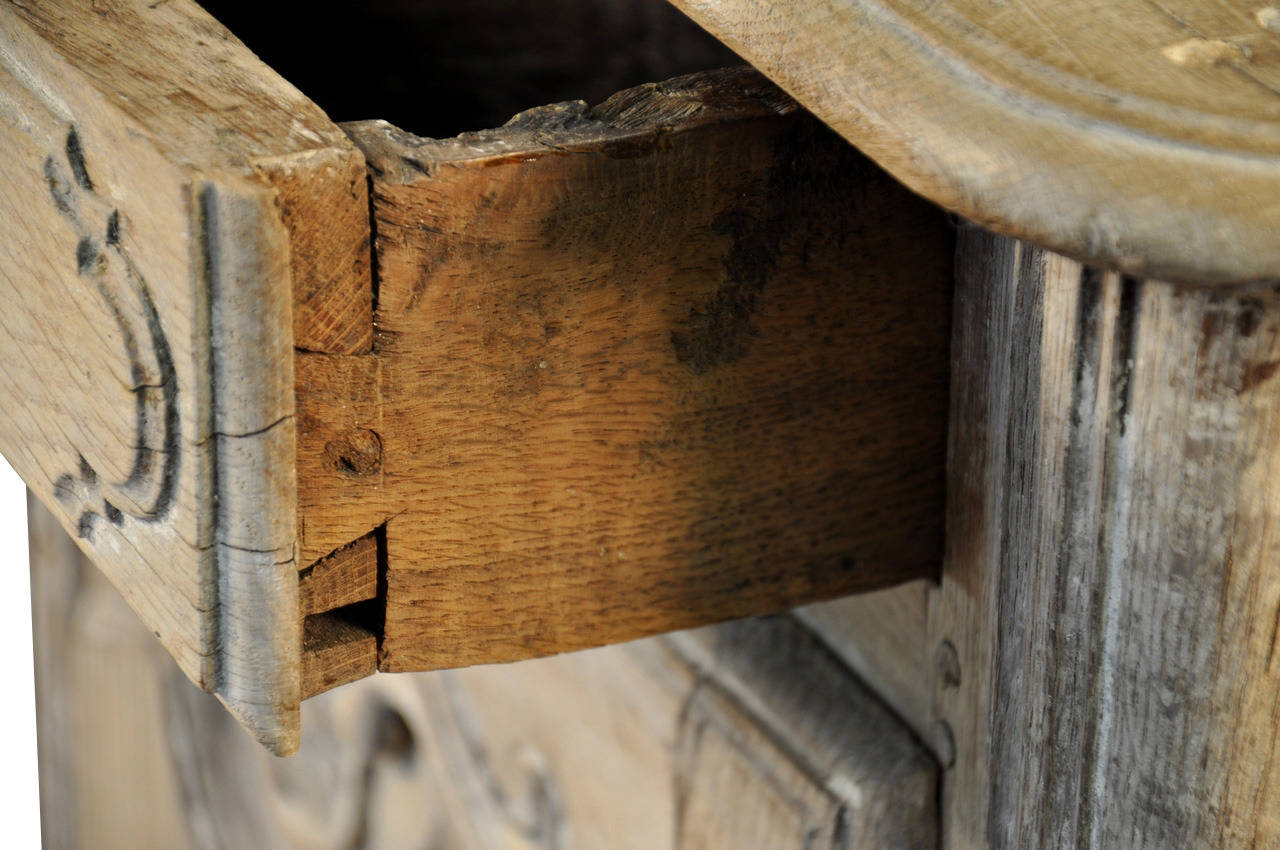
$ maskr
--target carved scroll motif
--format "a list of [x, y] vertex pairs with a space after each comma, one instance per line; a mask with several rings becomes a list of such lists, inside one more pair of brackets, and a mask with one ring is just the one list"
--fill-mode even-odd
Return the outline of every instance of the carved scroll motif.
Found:
[[115, 525], [123, 525], [127, 516], [146, 523], [163, 520], [172, 504], [178, 454], [177, 385], [171, 353], [147, 284], [126, 250], [121, 214], [96, 193], [86, 165], [81, 139], [74, 127], [68, 132], [62, 156], [48, 155], [42, 167], [54, 206], [71, 224], [78, 238], [75, 247], [76, 267], [81, 278], [94, 284], [118, 326], [129, 364], [130, 390], [135, 399], [135, 430], [129, 439], [134, 452], [132, 467], [124, 481], [105, 481], [82, 454], [78, 471], [61, 475], [55, 483], [57, 497], [77, 519], [79, 536], [91, 540], [95, 524], [103, 518]]

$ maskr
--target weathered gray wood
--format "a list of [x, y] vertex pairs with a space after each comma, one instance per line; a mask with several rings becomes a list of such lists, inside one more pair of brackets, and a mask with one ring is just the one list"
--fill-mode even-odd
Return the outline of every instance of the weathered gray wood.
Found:
[[820, 637], [863, 682], [893, 709], [908, 726], [927, 742], [933, 718], [931, 668], [934, 662], [928, 642], [927, 625], [927, 602], [931, 581], [921, 580], [896, 587], [805, 606], [795, 611], [796, 616]]
[[962, 235], [957, 279], [947, 557], [941, 586], [930, 605], [931, 641], [954, 661], [935, 669], [936, 746], [954, 742], [955, 762], [944, 782], [944, 847], [1254, 848], [1280, 843], [1280, 778], [1275, 731], [1280, 709], [1280, 675], [1274, 663], [1280, 593], [1279, 544], [1272, 532], [1280, 506], [1273, 484], [1280, 462], [1280, 292], [1274, 286], [1215, 293], [1101, 273], [1027, 246], [967, 228]]

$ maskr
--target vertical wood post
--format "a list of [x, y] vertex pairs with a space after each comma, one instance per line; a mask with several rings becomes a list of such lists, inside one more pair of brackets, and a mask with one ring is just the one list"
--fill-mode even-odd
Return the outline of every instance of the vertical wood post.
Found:
[[1280, 589], [1280, 387], [1280, 288], [1202, 291], [1104, 273], [1010, 240], [967, 228], [960, 238], [954, 330], [947, 553], [943, 579], [930, 601], [930, 634], [934, 652], [935, 747], [955, 758], [944, 784], [944, 847], [1111, 847], [1146, 848], [1275, 846], [1280, 839], [1280, 762], [1276, 761], [1280, 674], [1275, 656]]

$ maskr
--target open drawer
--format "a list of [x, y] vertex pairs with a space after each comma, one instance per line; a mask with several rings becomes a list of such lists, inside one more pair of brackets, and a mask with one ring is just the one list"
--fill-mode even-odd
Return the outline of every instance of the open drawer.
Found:
[[[217, 695], [262, 742], [281, 754], [297, 748], [300, 699], [377, 671], [427, 670], [541, 656], [760, 613], [935, 574], [941, 553], [952, 236], [944, 213], [900, 187], [752, 70], [711, 71], [625, 90], [590, 106], [574, 101], [528, 109], [497, 129], [429, 140], [380, 120], [339, 125], [191, 2], [80, 2], [0, 3], [0, 129], [6, 161], [0, 184], [0, 449], [195, 683]], [[380, 85], [373, 62], [342, 72], [365, 89]], [[431, 95], [420, 93], [403, 110], [434, 112]], [[690, 47], [695, 64], [715, 51]]]

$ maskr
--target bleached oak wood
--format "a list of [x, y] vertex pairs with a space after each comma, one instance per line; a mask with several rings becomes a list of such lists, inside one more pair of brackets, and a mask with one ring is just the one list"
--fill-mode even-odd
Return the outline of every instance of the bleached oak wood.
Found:
[[935, 708], [954, 742], [955, 764], [944, 781], [944, 847], [1254, 848], [1280, 843], [1280, 793], [1275, 733], [1280, 697], [1274, 658], [1280, 591], [1274, 526], [1280, 509], [1273, 489], [1280, 449], [1280, 292], [1273, 286], [1227, 291], [1181, 288], [1094, 271], [1058, 256], [971, 229], [962, 234], [958, 266], [947, 556], [941, 585], [929, 608], [932, 641], [955, 649], [955, 665], [935, 678]]
[[[440, 141], [415, 138], [377, 121], [347, 128], [371, 164], [380, 276], [377, 344], [382, 505], [369, 501], [370, 524], [387, 518], [387, 591], [381, 669], [399, 671], [511, 660], [613, 642], [897, 583], [933, 573], [938, 564], [951, 240], [943, 215], [893, 183], [756, 74], [746, 69], [683, 78], [624, 92], [590, 111], [579, 103], [530, 110], [499, 130]], [[303, 513], [308, 530], [325, 521]]]
[[320, 111], [253, 57], [232, 35], [189, 2], [48, 2], [0, 4], [0, 244], [0, 450], [130, 603], [194, 682], [218, 694], [260, 740], [282, 753], [296, 747], [300, 641], [296, 566], [292, 347], [293, 281], [301, 292], [358, 276], [359, 264], [349, 250], [315, 251], [320, 232], [344, 247], [368, 237], [359, 155]]
[[[803, 845], [860, 848], [934, 848], [938, 840], [936, 764], [900, 723], [813, 636], [787, 616], [741, 621], [668, 636], [667, 640], [709, 680], [708, 705], [699, 706], [697, 693], [684, 713], [683, 746], [698, 747], [697, 735], [709, 736], [713, 727], [737, 749], [737, 758], [724, 754], [722, 764], [694, 760], [682, 777], [684, 804], [694, 810], [683, 812], [682, 836], [690, 845], [709, 848], [739, 846], [764, 848], [789, 845], [805, 834]], [[754, 829], [740, 817], [731, 820], [715, 817], [725, 810], [720, 798], [741, 800], [742, 813], [769, 811]], [[749, 743], [754, 734], [739, 728], [747, 717], [753, 729], [774, 734], [785, 759], [769, 759], [764, 742]], [[780, 771], [769, 777], [770, 768], [780, 761], [798, 768], [812, 780], [808, 783]], [[771, 829], [795, 822], [797, 839], [771, 835]], [[694, 809], [706, 793], [714, 803], [711, 813]], [[735, 707], [714, 707], [720, 700], [717, 690]], [[737, 762], [757, 761], [760, 765], [752, 770]], [[767, 782], [776, 788], [772, 793], [760, 793]]]
[[1223, 283], [1280, 277], [1280, 31], [1263, 0], [1142, 0], [991, 3], [978, 0], [672, 0], [683, 10], [905, 184], [936, 202], [992, 229], [1138, 275], [1199, 283]]
[[[715, 850], [726, 847], [763, 848], [807, 846], [836, 847], [846, 843], [847, 827], [842, 821], [839, 802], [810, 780], [801, 767], [779, 755], [776, 746], [718, 691], [704, 688], [689, 705], [690, 720], [682, 727], [680, 745], [689, 764], [679, 779], [678, 798], [677, 846], [684, 850]], [[721, 803], [729, 796], [739, 801], [741, 807], [728, 810]], [[927, 846], [909, 843], [901, 846]]]
[[[303, 568], [394, 516], [402, 530], [421, 520], [426, 498], [410, 466], [399, 470], [400, 490], [385, 485], [383, 434], [437, 424], [399, 406], [400, 422], [384, 422], [387, 356], [365, 350], [363, 295], [346, 297], [365, 282], [362, 159], [311, 104], [260, 66], [229, 34], [190, 5], [117, 3], [93, 9], [9, 4], [7, 127], [41, 165], [16, 169], [14, 199], [49, 198], [41, 216], [12, 216], [13, 269], [56, 281], [57, 286], [13, 287], [8, 342], [15, 346], [7, 397], [19, 399], [7, 446], [36, 492], [51, 503], [196, 682], [222, 696], [260, 738], [282, 753], [295, 746], [298, 683], [345, 680], [349, 641], [303, 641], [303, 620], [319, 595], [348, 604], [371, 596], [368, 563], [353, 587], [316, 589], [327, 568], [310, 568], [300, 596], [285, 567]], [[457, 624], [485, 612], [470, 641], [433, 642], [436, 664], [524, 657], [753, 612], [928, 572], [938, 541], [940, 394], [946, 239], [941, 218], [853, 160], [851, 192], [905, 224], [901, 244], [859, 243], [859, 260], [887, 268], [888, 253], [911, 248], [918, 264], [897, 278], [874, 269], [848, 276], [834, 253], [850, 225], [803, 226], [801, 204], [845, 201], [822, 169], [838, 167], [841, 150], [751, 74], [693, 80], [626, 93], [590, 115], [575, 108], [543, 110], [496, 134], [496, 143], [547, 149], [535, 135], [555, 131], [592, 158], [588, 171], [568, 171], [585, 186], [602, 162], [622, 193], [646, 188], [684, 212], [670, 221], [695, 239], [690, 253], [667, 256], [675, 273], [646, 303], [648, 336], [636, 344], [603, 319], [579, 336], [588, 360], [621, 344], [641, 375], [638, 389], [687, 419], [643, 426], [619, 443], [596, 475], [617, 509], [630, 510], [647, 483], [617, 474], [674, 460], [685, 469], [644, 472], [668, 483], [654, 489], [659, 517], [590, 541], [572, 519], [561, 524], [570, 567], [601, 548], [616, 556], [619, 599], [567, 588], [580, 610], [557, 611], [563, 598], [548, 592], [542, 607], [559, 615], [564, 635], [547, 633], [535, 609], [513, 630], [506, 611], [473, 594], [445, 613]], [[895, 322], [859, 299], [908, 281], [921, 333], [893, 355], [915, 359], [911, 382], [901, 394], [871, 384], [875, 408], [853, 400], [849, 385], [878, 377], [879, 366], [841, 337], [853, 317], [872, 325], [856, 346], [877, 348], [874, 325]], [[893, 500], [852, 504], [843, 474], [881, 480], [905, 461], [910, 470]], [[596, 254], [582, 265], [622, 297], [644, 274], [612, 282], [604, 244], [566, 232]], [[889, 441], [819, 482], [817, 458], [846, 453], [879, 430]], [[703, 154], [732, 160], [730, 180], [684, 198], [675, 181], [716, 174]], [[740, 517], [724, 527], [720, 514], [748, 508], [813, 517], [751, 530]], [[657, 561], [608, 545], [634, 532], [661, 538]], [[694, 566], [665, 610], [649, 604], [671, 584], [663, 570], [679, 562]], [[781, 554], [795, 566], [743, 581], [752, 564]], [[803, 354], [809, 386], [776, 372], [789, 354]], [[897, 499], [912, 511], [886, 538], [876, 512], [892, 511]], [[76, 357], [90, 367], [42, 384], [32, 378], [43, 367], [65, 370]], [[617, 413], [606, 380], [596, 401], [627, 430], [629, 412]], [[682, 492], [686, 514], [664, 516], [661, 493]], [[753, 422], [752, 434], [714, 433], [739, 415]], [[797, 464], [810, 471], [797, 490], [777, 486]], [[867, 514], [854, 545], [843, 523], [852, 511]], [[401, 613], [423, 601], [399, 590], [387, 596]], [[769, 352], [759, 364], [727, 368], [750, 348]], [[701, 416], [709, 429], [699, 444], [679, 445]], [[756, 140], [739, 155], [728, 151], [737, 130]], [[816, 361], [805, 344], [840, 336]], [[801, 280], [811, 287], [809, 303], [782, 288]], [[127, 40], [139, 47], [117, 64], [112, 45]], [[811, 154], [819, 171], [786, 171]], [[400, 577], [421, 562], [410, 544]], [[499, 475], [525, 477], [520, 456]], [[753, 493], [726, 478], [755, 476]], [[689, 279], [706, 289], [695, 297], [679, 288]], [[420, 387], [410, 382], [401, 390], [411, 407]], [[907, 429], [880, 428], [887, 418], [912, 422]], [[588, 410], [587, 428], [611, 429]], [[846, 300], [852, 284], [875, 284]], [[578, 212], [579, 228], [600, 211]], [[294, 490], [294, 458], [305, 486]], [[78, 321], [60, 322], [69, 302]], [[404, 308], [405, 290], [386, 289]], [[513, 580], [508, 603], [522, 601]], [[705, 502], [717, 492], [733, 504]], [[66, 259], [53, 256], [65, 236]]]

